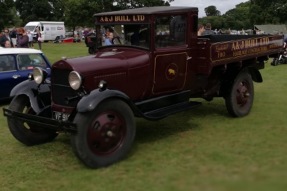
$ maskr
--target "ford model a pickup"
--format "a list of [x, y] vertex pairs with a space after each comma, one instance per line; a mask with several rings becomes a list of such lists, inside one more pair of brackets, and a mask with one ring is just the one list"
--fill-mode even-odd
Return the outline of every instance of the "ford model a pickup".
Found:
[[[201, 103], [192, 101], [192, 98], [202, 98], [210, 101], [215, 97], [221, 97], [225, 99], [227, 110], [233, 117], [241, 117], [246, 115], [251, 111], [254, 95], [253, 81], [262, 83], [262, 77], [258, 69], [264, 68], [264, 63], [269, 57], [276, 56], [281, 50], [283, 43], [283, 36], [259, 35], [216, 35], [197, 37], [197, 31], [198, 9], [190, 7], [150, 7], [95, 14], [97, 50], [94, 55], [68, 59], [62, 59], [52, 65], [51, 79], [46, 79], [46, 72], [40, 68], [35, 68], [31, 79], [17, 86], [11, 93], [14, 97], [8, 108], [4, 108], [4, 114], [7, 118], [10, 131], [16, 139], [27, 145], [38, 144], [53, 140], [61, 132], [71, 132], [71, 143], [74, 153], [83, 163], [92, 168], [107, 166], [120, 160], [126, 156], [132, 145], [136, 132], [135, 117], [140, 117], [151, 120], [157, 120], [178, 112], [193, 108]], [[104, 44], [109, 40], [109, 45]]]

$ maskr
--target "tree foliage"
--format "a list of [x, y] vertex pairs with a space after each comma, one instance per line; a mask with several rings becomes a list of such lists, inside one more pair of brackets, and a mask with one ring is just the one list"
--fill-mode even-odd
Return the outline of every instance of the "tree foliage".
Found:
[[250, 10], [250, 14], [251, 22], [254, 24], [272, 24], [285, 23], [287, 22], [286, 17], [287, 19], [287, 1], [285, 0], [271, 0], [273, 1], [267, 0], [250, 0], [251, 4]]
[[15, 0], [15, 6], [20, 15], [20, 17], [23, 21], [23, 25], [28, 22], [31, 21], [47, 20], [54, 21], [61, 20], [63, 17], [63, 2], [65, 1], [57, 0], [45, 0], [29, 1]]
[[1, 0], [0, 3], [1, 1], [0, 12], [0, 30], [2, 31], [5, 26], [10, 25], [13, 23], [13, 17], [14, 19], [13, 13], [14, 1], [12, 0]]
[[[25, 25], [27, 22], [37, 20], [65, 21], [66, 26], [73, 28], [77, 26], [94, 26], [93, 14], [106, 11], [122, 10], [122, 9], [143, 7], [158, 6], [169, 6], [173, 0], [37, 0], [33, 1], [13, 0], [0, 0], [0, 29], [3, 29], [3, 27]], [[212, 23], [213, 28], [233, 28], [231, 29], [251, 28], [256, 24], [270, 24], [287, 23], [287, 0], [251, 0], [237, 5], [235, 9], [231, 9], [222, 15], [213, 4], [205, 8], [206, 17], [200, 19], [200, 23]], [[18, 22], [22, 20], [22, 24]]]
[[252, 23], [250, 21], [250, 2], [245, 2], [247, 3], [242, 3], [237, 5], [235, 9], [232, 9], [226, 12], [223, 16], [225, 22], [223, 26], [225, 28], [229, 28], [236, 29], [238, 30], [243, 28], [247, 29], [248, 28], [252, 29], [253, 27]]
[[[38, 20], [46, 20], [61, 21], [65, 21], [66, 25], [74, 29], [77, 26], [94, 26], [93, 15], [98, 12], [109, 11], [131, 8], [150, 6], [169, 5], [170, 1], [171, 2], [175, 0], [116, 0], [118, 1], [112, 0], [43, 0], [31, 1], [15, 0], [15, 6], [20, 16], [23, 21], [23, 25], [29, 21]], [[117, 2], [116, 4], [113, 2]]]
[[221, 14], [222, 13], [218, 10], [217, 10], [216, 6], [210, 5], [212, 6], [209, 6], [204, 9], [206, 14], [206, 16], [220, 16]]

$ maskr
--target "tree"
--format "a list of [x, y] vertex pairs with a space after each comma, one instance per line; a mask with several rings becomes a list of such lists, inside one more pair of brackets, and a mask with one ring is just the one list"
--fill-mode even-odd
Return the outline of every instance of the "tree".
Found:
[[12, 24], [13, 23], [12, 19], [14, 18], [12, 8], [13, 10], [14, 2], [13, 0], [1, 0], [0, 13], [0, 28], [1, 32], [4, 28], [4, 27], [8, 27], [7, 26]]
[[104, 4], [103, 1], [80, 0], [66, 0], [65, 3], [64, 13], [65, 17], [65, 25], [75, 30], [76, 26], [91, 26], [94, 24], [93, 19], [93, 15], [94, 13], [103, 11], [104, 6], [108, 6], [108, 4], [107, 0], [106, 0]]
[[271, 0], [273, 1], [267, 0], [250, 0], [251, 4], [250, 11], [250, 15], [252, 19], [252, 23], [255, 24], [269, 24], [286, 23], [287, 13], [287, 4], [286, 0]]
[[217, 30], [224, 28], [224, 18], [221, 16], [207, 16], [209, 17], [204, 17], [199, 19], [199, 23], [202, 23], [204, 25], [207, 23], [211, 23], [212, 27], [212, 30], [218, 29]]
[[112, 11], [126, 9], [130, 8], [145, 7], [152, 6], [169, 5], [169, 1], [170, 2], [174, 0], [163, 1], [165, 0], [117, 0], [117, 4], [114, 4], [115, 0], [96, 0], [98, 1], [92, 0], [66, 0], [64, 4], [64, 8], [65, 22], [66, 26], [70, 27], [74, 30], [76, 26], [93, 26], [94, 22], [93, 15], [96, 13], [107, 11]]
[[250, 21], [250, 10], [249, 12], [250, 6], [250, 2], [245, 2], [247, 3], [241, 3], [237, 5], [235, 9], [232, 9], [226, 12], [223, 16], [225, 20], [224, 27], [225, 28], [230, 28], [240, 30], [243, 28], [247, 29], [248, 28], [253, 28], [253, 26]]
[[216, 10], [218, 9], [214, 6], [212, 5], [210, 6], [209, 6], [204, 9], [206, 14], [206, 16], [220, 16], [221, 14], [219, 10]]
[[160, 6], [170, 6], [170, 2], [172, 2], [175, 0], [117, 0], [117, 6], [121, 8], [121, 9], [134, 8], [143, 7]]
[[55, 21], [63, 19], [63, 0], [45, 0], [29, 1], [15, 0], [15, 6], [20, 15], [20, 17], [23, 21], [23, 25], [28, 22], [33, 20], [37, 21], [42, 20]]

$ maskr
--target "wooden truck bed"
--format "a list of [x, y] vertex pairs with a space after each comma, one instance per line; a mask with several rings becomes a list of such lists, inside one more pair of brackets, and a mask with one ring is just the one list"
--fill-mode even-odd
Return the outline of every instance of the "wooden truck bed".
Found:
[[201, 63], [197, 70], [200, 73], [209, 73], [211, 68], [218, 65], [226, 64], [236, 62], [240, 62], [245, 60], [262, 58], [266, 58], [276, 56], [283, 46], [283, 39], [281, 35], [209, 35], [198, 38], [198, 58], [200, 63]]

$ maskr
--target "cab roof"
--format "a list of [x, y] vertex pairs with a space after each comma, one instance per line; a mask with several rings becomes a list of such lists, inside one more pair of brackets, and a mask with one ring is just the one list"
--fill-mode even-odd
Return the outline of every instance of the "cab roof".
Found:
[[194, 7], [189, 7], [171, 6], [156, 6], [154, 7], [148, 7], [131, 9], [121, 10], [119, 11], [105, 12], [94, 14], [94, 17], [100, 16], [115, 15], [125, 15], [142, 14], [153, 14], [172, 13], [185, 13], [191, 11], [198, 12], [198, 8]]
[[26, 48], [0, 48], [0, 55], [13, 54], [38, 54], [43, 52], [41, 51], [36, 49]]

